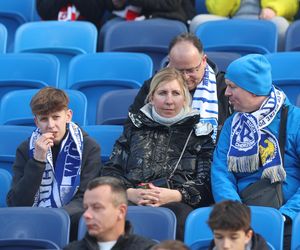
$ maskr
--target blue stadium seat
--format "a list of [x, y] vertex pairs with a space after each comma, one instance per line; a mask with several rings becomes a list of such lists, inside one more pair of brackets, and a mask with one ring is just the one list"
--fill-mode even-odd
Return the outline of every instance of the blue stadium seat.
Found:
[[1, 53], [6, 53], [7, 43], [8, 36], [6, 27], [2, 24], [0, 22], [0, 53], [3, 54]]
[[272, 68], [272, 77], [274, 84], [281, 88], [285, 93], [292, 104], [296, 105], [298, 96], [300, 93], [300, 72], [299, 68], [300, 62], [300, 51], [291, 51], [289, 52], [280, 52], [268, 54], [267, 53], [266, 57], [270, 63]]
[[4, 0], [0, 0], [0, 23], [1, 23], [7, 28], [8, 34], [7, 50], [8, 52], [12, 52], [13, 50], [15, 37], [15, 33], [18, 27], [27, 22], [30, 22], [32, 19], [32, 14], [35, 7], [35, 0], [8, 0], [10, 1]]
[[285, 41], [285, 51], [300, 51], [300, 20], [296, 20], [296, 21], [290, 23], [290, 24], [286, 32]]
[[1, 167], [1, 162], [0, 165], [0, 207], [5, 207], [7, 206], [6, 201], [6, 197], [7, 193], [9, 190], [11, 185], [12, 177], [11, 173], [6, 170], [2, 168]]
[[62, 248], [69, 243], [70, 222], [70, 218], [68, 214], [64, 209], [58, 208], [29, 207], [6, 207], [4, 208], [0, 208], [0, 219], [1, 223], [0, 232], [0, 240], [11, 239], [35, 239], [48, 240], [53, 242], [61, 248]]
[[98, 101], [105, 92], [113, 90], [130, 89], [136, 89], [141, 87], [145, 80], [146, 80], [152, 76], [153, 69], [153, 65], [150, 57], [145, 54], [140, 53], [118, 52], [104, 52], [100, 53], [97, 53], [78, 56], [71, 60], [69, 69], [67, 89], [73, 89], [78, 90], [84, 93], [88, 100], [88, 109], [87, 113], [88, 125], [95, 125], [96, 123], [97, 109]]
[[0, 249], [11, 250], [37, 250], [46, 249], [57, 250], [62, 249], [53, 242], [48, 240], [34, 239], [2, 239], [4, 240], [0, 240]]
[[97, 112], [97, 117], [96, 124], [103, 125], [107, 124], [112, 125], [123, 125], [125, 121], [128, 117], [128, 108], [133, 102], [139, 90], [137, 89], [126, 89], [122, 90], [116, 90], [107, 92], [103, 94], [99, 100]]
[[41, 88], [46, 86], [50, 86], [57, 87], [58, 82], [59, 66], [59, 62], [56, 57], [52, 55], [36, 54], [19, 54], [9, 53], [0, 55], [0, 100], [3, 95], [12, 90], [25, 89]]
[[106, 162], [109, 158], [116, 140], [120, 137], [123, 131], [123, 126], [119, 125], [89, 125], [87, 126], [82, 126], [83, 130], [87, 132], [92, 138], [96, 140], [96, 141], [101, 147], [101, 156], [102, 162]]
[[5, 169], [11, 173], [12, 173], [12, 166], [15, 159], [16, 150], [19, 145], [29, 137], [34, 129], [34, 127], [24, 126], [20, 126], [0, 125], [0, 136], [1, 140], [0, 147], [0, 168], [1, 168]]
[[[162, 207], [135, 206], [134, 206], [128, 206], [127, 218], [131, 223], [133, 227], [134, 233], [157, 241], [170, 240], [175, 240], [177, 220], [175, 214], [170, 209]], [[84, 219], [82, 216], [79, 223], [78, 232], [78, 239], [82, 239], [87, 231]]]
[[168, 47], [171, 40], [176, 36], [187, 31], [186, 25], [182, 22], [175, 20], [157, 18], [140, 21], [132, 22], [123, 21], [114, 23], [108, 27], [104, 36], [104, 40], [103, 51], [117, 51], [140, 52], [148, 54], [152, 58], [154, 66], [154, 71], [159, 70], [161, 61], [168, 53]]
[[223, 71], [226, 72], [226, 70], [229, 64], [233, 61], [241, 57], [242, 56], [238, 53], [230, 52], [220, 52], [208, 51], [206, 53], [209, 59], [217, 65], [219, 71]]
[[93, 53], [96, 52], [97, 34], [97, 29], [92, 23], [83, 21], [70, 22], [52, 21], [44, 21], [42, 22], [38, 21], [24, 24], [19, 27], [16, 32], [14, 52], [24, 52], [47, 53], [55, 55], [60, 60], [60, 69], [59, 88], [66, 88], [66, 78], [70, 59], [79, 54]]
[[[35, 126], [34, 119], [30, 106], [30, 102], [32, 98], [40, 89], [28, 89], [26, 90], [19, 90], [11, 91], [4, 95], [0, 101], [0, 125], [16, 125], [31, 126]], [[65, 90], [66, 94], [68, 95], [70, 100], [69, 107], [73, 112], [73, 116], [72, 120], [76, 123], [81, 126], [86, 125], [87, 101], [86, 97], [82, 92], [75, 90]]]
[[[277, 29], [275, 24], [269, 21], [264, 20], [242, 19], [231, 19], [227, 20], [208, 21], [198, 26], [195, 32], [196, 36], [202, 41], [205, 51], [218, 51], [239, 53], [243, 55], [251, 53], [256, 53], [263, 54], [275, 52], [277, 51]], [[221, 31], [223, 32], [216, 32], [216, 30]]]
[[[280, 212], [275, 209], [270, 207], [250, 206], [251, 210], [251, 226], [255, 232], [263, 236], [268, 243], [272, 247], [277, 250], [283, 250], [283, 233], [284, 225], [283, 218]], [[199, 240], [207, 241], [213, 238], [212, 232], [207, 224], [207, 220], [212, 209], [212, 207], [205, 207], [201, 208], [197, 208], [188, 215], [185, 226], [185, 231], [184, 242], [190, 246]]]

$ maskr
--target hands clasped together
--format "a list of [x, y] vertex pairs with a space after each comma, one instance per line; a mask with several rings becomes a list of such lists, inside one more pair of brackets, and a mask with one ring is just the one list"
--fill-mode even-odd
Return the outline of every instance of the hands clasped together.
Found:
[[138, 205], [141, 205], [157, 207], [170, 202], [177, 202], [181, 201], [182, 197], [180, 191], [166, 188], [157, 187], [151, 183], [149, 183], [146, 188], [131, 188], [127, 189], [128, 200]]

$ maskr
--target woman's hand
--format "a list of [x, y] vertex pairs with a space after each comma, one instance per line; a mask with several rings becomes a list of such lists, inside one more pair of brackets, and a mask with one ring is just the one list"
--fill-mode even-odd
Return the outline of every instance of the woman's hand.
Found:
[[154, 204], [158, 201], [159, 193], [160, 191], [157, 189], [152, 189], [134, 188], [128, 188], [127, 191], [128, 200], [138, 205], [149, 205]]
[[181, 193], [177, 190], [170, 189], [166, 188], [162, 188], [154, 186], [152, 183], [149, 183], [149, 189], [152, 190], [157, 190], [158, 195], [157, 198], [154, 203], [146, 204], [145, 205], [158, 207], [159, 206], [163, 205], [170, 202], [180, 202], [182, 199]]

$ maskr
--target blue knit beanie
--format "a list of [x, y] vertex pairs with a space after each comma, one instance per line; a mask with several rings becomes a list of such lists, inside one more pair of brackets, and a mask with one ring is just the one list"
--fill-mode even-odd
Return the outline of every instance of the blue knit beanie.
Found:
[[258, 54], [249, 54], [238, 59], [230, 63], [225, 74], [225, 78], [231, 81], [235, 84], [244, 89], [256, 95], [261, 96], [265, 96], [269, 95], [272, 87], [272, 83], [271, 66], [265, 56]]

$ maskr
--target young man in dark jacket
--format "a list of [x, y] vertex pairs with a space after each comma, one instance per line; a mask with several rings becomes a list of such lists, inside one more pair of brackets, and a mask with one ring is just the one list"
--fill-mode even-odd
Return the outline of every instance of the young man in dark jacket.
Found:
[[126, 221], [127, 205], [127, 196], [125, 188], [122, 184], [121, 181], [113, 177], [99, 177], [89, 182], [84, 197], [83, 205], [85, 210], [83, 215], [88, 231], [86, 235], [82, 240], [73, 242], [64, 248], [66, 250], [97, 250], [101, 249], [112, 250], [146, 250], [151, 248], [156, 243], [153, 241], [130, 233], [131, 229], [130, 223]]
[[68, 108], [69, 98], [62, 90], [50, 87], [47, 87], [40, 90], [32, 99], [30, 104], [37, 128], [33, 131], [31, 136], [18, 147], [16, 154], [16, 159], [13, 166], [13, 178], [11, 190], [7, 193], [7, 206], [63, 207], [71, 215], [71, 238], [76, 236], [77, 226], [78, 220], [83, 211], [82, 203], [83, 195], [87, 185], [88, 181], [98, 176], [101, 166], [100, 149], [98, 144], [78, 127], [72, 120], [72, 111]]
[[212, 231], [214, 235], [214, 239], [209, 249], [214, 250], [224, 250], [228, 249], [235, 250], [268, 250], [269, 248], [266, 242], [263, 237], [253, 231], [250, 224], [251, 220], [251, 212], [249, 207], [237, 201], [227, 200], [215, 205], [210, 215], [208, 220], [208, 224]]

